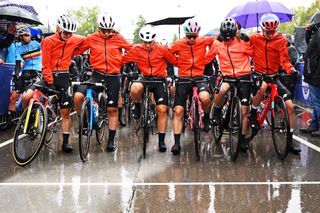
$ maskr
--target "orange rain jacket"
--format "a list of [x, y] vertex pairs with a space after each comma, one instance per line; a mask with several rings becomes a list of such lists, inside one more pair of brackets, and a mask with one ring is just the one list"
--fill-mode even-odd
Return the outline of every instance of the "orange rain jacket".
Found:
[[82, 43], [84, 38], [78, 35], [74, 35], [69, 38], [65, 41], [61, 40], [59, 33], [55, 33], [55, 34], [46, 38], [41, 42], [42, 54], [42, 70], [44, 79], [49, 85], [54, 83], [52, 71], [69, 71], [69, 67], [71, 63], [71, 59], [74, 53], [74, 50]]
[[152, 46], [150, 51], [145, 48], [143, 44], [139, 44], [134, 46], [133, 48], [128, 51], [128, 53], [123, 56], [123, 63], [134, 62], [136, 62], [138, 67], [141, 72], [143, 76], [148, 77], [156, 76], [161, 77], [166, 77], [167, 75], [167, 70], [166, 72], [167, 65], [166, 60], [173, 64], [176, 64], [177, 60], [177, 58], [171, 53], [169, 51], [166, 47], [155, 42]]
[[253, 55], [253, 49], [249, 42], [245, 42], [236, 38], [229, 42], [220, 42], [217, 40], [215, 40], [209, 50], [207, 57], [207, 63], [211, 62], [216, 55], [218, 55], [220, 66], [221, 71], [223, 75], [233, 78], [235, 78], [246, 75], [250, 74], [251, 72], [250, 58], [248, 57]]
[[290, 74], [294, 68], [290, 62], [290, 59], [288, 54], [287, 41], [285, 37], [281, 35], [276, 33], [271, 40], [266, 40], [262, 34], [256, 33], [250, 36], [250, 40], [254, 48], [254, 55], [253, 59], [254, 63], [254, 69], [260, 73], [269, 74], [277, 73], [280, 65], [286, 72], [286, 73]]
[[212, 44], [212, 42], [217, 38], [215, 37], [198, 37], [195, 44], [194, 45], [190, 45], [187, 40], [187, 38], [181, 39], [175, 42], [174, 43], [170, 49], [170, 51], [178, 56], [178, 61], [177, 65], [178, 69], [178, 76], [189, 77], [199, 76], [203, 76], [206, 59], [206, 47]]
[[77, 53], [81, 53], [90, 48], [90, 64], [93, 69], [104, 73], [111, 74], [120, 74], [120, 69], [122, 65], [122, 48], [128, 50], [133, 46], [119, 34], [113, 34], [112, 37], [105, 38], [98, 32], [96, 32], [86, 37], [84, 41], [76, 52]]

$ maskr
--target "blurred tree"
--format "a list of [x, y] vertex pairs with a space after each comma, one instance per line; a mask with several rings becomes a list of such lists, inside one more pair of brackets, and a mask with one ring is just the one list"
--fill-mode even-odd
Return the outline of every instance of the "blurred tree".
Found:
[[174, 34], [173, 37], [172, 43], [176, 41], [178, 38], [177, 34]]
[[292, 22], [289, 22], [281, 24], [279, 28], [279, 32], [281, 32], [285, 34], [290, 34], [291, 36], [294, 32], [294, 26], [305, 26], [309, 21], [309, 20], [314, 13], [320, 8], [320, 0], [316, 0], [308, 7], [307, 8], [303, 6], [301, 7], [293, 8], [292, 10], [294, 14], [293, 19], [292, 17]]
[[83, 7], [83, 6], [78, 9], [79, 10], [74, 10], [72, 9], [68, 10], [68, 14], [75, 18], [77, 21], [79, 25], [77, 30], [77, 34], [79, 34], [85, 36], [92, 33], [97, 31], [98, 29], [98, 27], [96, 23], [96, 19], [97, 15], [100, 11], [99, 7], [98, 6], [90, 7]]
[[133, 35], [134, 35], [133, 42], [135, 44], [140, 42], [139, 33], [140, 29], [145, 25], [146, 21], [142, 15], [139, 15], [138, 19], [135, 25], [136, 25], [135, 28]]

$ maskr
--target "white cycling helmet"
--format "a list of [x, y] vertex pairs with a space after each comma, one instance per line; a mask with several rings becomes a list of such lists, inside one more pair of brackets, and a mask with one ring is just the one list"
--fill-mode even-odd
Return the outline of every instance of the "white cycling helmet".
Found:
[[77, 28], [77, 24], [76, 22], [71, 16], [67, 15], [63, 15], [59, 16], [59, 17], [57, 21], [57, 24], [63, 32], [64, 31], [73, 33], [76, 32]]
[[106, 13], [102, 13], [100, 14], [99, 14], [97, 19], [97, 23], [99, 27], [99, 28], [106, 29], [113, 29], [113, 28], [115, 24], [115, 23], [112, 17]]
[[156, 34], [155, 27], [154, 27], [151, 25], [146, 25], [142, 27], [139, 32], [139, 36], [142, 41], [147, 42], [151, 42], [155, 40]]

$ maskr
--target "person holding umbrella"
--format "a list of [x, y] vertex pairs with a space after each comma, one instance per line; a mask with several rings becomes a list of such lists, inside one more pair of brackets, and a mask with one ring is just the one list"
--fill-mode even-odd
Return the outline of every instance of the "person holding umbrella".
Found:
[[[254, 48], [254, 58], [253, 56], [255, 75], [260, 76], [263, 74], [273, 74], [277, 72], [280, 65], [284, 69], [286, 73], [295, 75], [299, 75], [298, 71], [294, 68], [290, 61], [288, 54], [287, 40], [284, 36], [277, 33], [277, 29], [280, 23], [279, 18], [275, 14], [269, 13], [265, 13], [260, 19], [259, 24], [262, 30], [262, 33], [255, 33], [250, 36], [250, 41]], [[291, 98], [291, 94], [285, 86], [278, 79], [277, 81], [278, 91], [279, 95], [284, 99], [286, 106], [288, 110], [290, 123], [290, 139], [291, 143], [289, 149], [292, 153], [297, 154], [301, 151], [292, 141], [292, 136], [294, 128], [294, 107], [293, 102]], [[267, 82], [262, 82], [261, 86], [257, 93], [254, 97], [252, 103], [252, 107], [250, 119], [256, 129], [258, 127], [256, 113], [259, 106], [263, 98], [267, 88]]]

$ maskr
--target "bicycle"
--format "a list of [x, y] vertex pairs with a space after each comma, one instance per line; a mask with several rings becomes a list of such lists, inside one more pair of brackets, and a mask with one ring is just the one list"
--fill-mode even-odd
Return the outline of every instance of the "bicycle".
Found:
[[48, 146], [56, 129], [55, 129], [57, 121], [61, 118], [57, 113], [57, 108], [49, 101], [53, 99], [48, 97], [51, 95], [57, 95], [60, 93], [45, 86], [35, 84], [35, 89], [33, 95], [29, 102], [28, 106], [23, 112], [19, 120], [16, 128], [14, 133], [13, 142], [13, 146], [12, 150], [14, 159], [17, 164], [21, 166], [24, 166], [32, 162], [32, 161], [37, 155], [43, 144]]
[[[253, 84], [252, 80], [241, 79], [235, 78], [229, 78], [222, 76], [219, 83], [215, 89], [215, 93], [218, 93], [223, 82], [230, 84], [230, 90], [227, 92], [225, 101], [223, 105], [222, 104], [220, 125], [213, 125], [213, 134], [215, 142], [218, 143], [220, 142], [222, 137], [225, 129], [229, 135], [227, 146], [229, 147], [230, 158], [234, 161], [237, 159], [240, 148], [239, 139], [242, 133], [243, 126], [242, 125], [242, 105], [240, 100], [237, 95], [238, 91], [237, 87], [239, 83], [248, 83]], [[213, 118], [214, 109], [214, 105], [212, 105], [211, 112], [211, 118]]]
[[209, 81], [210, 77], [206, 76], [207, 77], [197, 77], [193, 78], [187, 77], [179, 77], [176, 82], [177, 87], [180, 85], [187, 84], [191, 84], [192, 86], [192, 96], [188, 96], [191, 100], [190, 102], [189, 100], [190, 106], [186, 106], [186, 110], [185, 110], [187, 118], [184, 124], [185, 126], [190, 128], [194, 133], [194, 138], [195, 152], [197, 160], [200, 160], [200, 153], [201, 145], [200, 136], [200, 132], [203, 127], [202, 117], [203, 111], [202, 109], [198, 91], [197, 84], [200, 83], [206, 83]]
[[[272, 138], [276, 153], [281, 160], [284, 160], [288, 154], [289, 150], [289, 145], [291, 142], [289, 138], [290, 130], [289, 117], [287, 109], [283, 98], [279, 96], [276, 82], [280, 74], [276, 73], [275, 74], [269, 75], [261, 74], [262, 79], [267, 83], [267, 91], [264, 99], [260, 105], [260, 109], [257, 110], [257, 118], [258, 128], [262, 128], [265, 120], [269, 123], [267, 119], [268, 112], [271, 111], [271, 121], [270, 125], [272, 133]], [[247, 140], [252, 140], [255, 135], [259, 132], [255, 129]]]
[[[106, 92], [106, 88], [103, 83], [81, 82], [71, 82], [71, 86], [79, 85], [83, 85], [87, 86], [86, 92], [86, 96], [82, 104], [81, 109], [79, 125], [79, 146], [80, 158], [84, 163], [87, 159], [88, 155], [91, 141], [91, 137], [94, 129], [96, 133], [96, 140], [100, 146], [105, 135], [106, 127], [106, 116], [107, 118], [106, 109], [106, 101], [107, 97]], [[93, 89], [94, 87], [103, 88], [103, 91], [98, 93]]]
[[[146, 156], [146, 150], [147, 144], [149, 141], [149, 130], [152, 129], [156, 128], [156, 113], [154, 109], [152, 109], [151, 104], [151, 95], [149, 89], [149, 85], [152, 84], [165, 84], [164, 80], [163, 78], [151, 77], [144, 77], [143, 79], [133, 80], [133, 82], [141, 83], [144, 85], [143, 100], [143, 106], [142, 111], [143, 113], [140, 120], [140, 125], [143, 129], [143, 158], [147, 157]], [[136, 131], [138, 132], [140, 128]]]
[[123, 116], [125, 122], [127, 119], [129, 124], [131, 121], [131, 115], [132, 101], [130, 95], [130, 86], [132, 82], [138, 78], [139, 74], [138, 72], [133, 70], [134, 69], [128, 69], [131, 70], [127, 73], [123, 73], [124, 79], [123, 77], [124, 82], [123, 83], [124, 85], [122, 90], [123, 106]]

